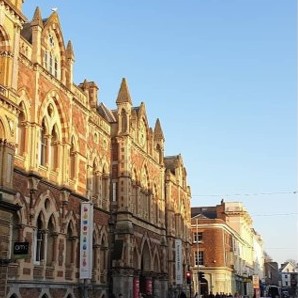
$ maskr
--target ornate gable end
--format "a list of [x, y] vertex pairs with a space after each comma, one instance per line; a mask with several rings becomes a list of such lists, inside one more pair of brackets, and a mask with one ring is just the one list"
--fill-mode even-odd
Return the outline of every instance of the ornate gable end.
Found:
[[147, 117], [146, 108], [144, 102], [141, 102], [141, 104], [137, 112], [138, 112], [138, 118], [139, 124], [141, 121], [145, 121], [145, 122], [147, 129], [149, 129], [149, 125]]
[[61, 79], [61, 70], [65, 63], [65, 46], [61, 27], [58, 15], [56, 12], [53, 12], [48, 19], [44, 20], [44, 27], [42, 35], [42, 63], [43, 67], [49, 71], [52, 75], [58, 79]]

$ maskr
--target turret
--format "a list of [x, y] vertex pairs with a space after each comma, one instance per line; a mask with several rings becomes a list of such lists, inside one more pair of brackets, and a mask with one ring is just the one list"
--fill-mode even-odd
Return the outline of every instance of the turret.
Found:
[[32, 62], [41, 64], [41, 37], [43, 28], [43, 24], [41, 14], [39, 7], [37, 7], [34, 14], [33, 18], [31, 22], [32, 36]]
[[118, 134], [125, 134], [129, 133], [130, 129], [129, 125], [130, 123], [131, 110], [132, 106], [132, 102], [131, 98], [126, 79], [124, 78], [123, 77], [116, 102], [118, 109]]
[[67, 87], [70, 88], [73, 82], [73, 70], [74, 58], [74, 54], [73, 47], [71, 41], [68, 41], [67, 47], [66, 50], [66, 64], [67, 62], [66, 83]]
[[88, 97], [90, 106], [93, 108], [95, 108], [97, 107], [98, 95], [98, 91], [99, 89], [97, 85], [92, 81], [88, 82], [86, 79], [84, 82], [79, 85], [79, 86], [83, 91], [87, 92]]

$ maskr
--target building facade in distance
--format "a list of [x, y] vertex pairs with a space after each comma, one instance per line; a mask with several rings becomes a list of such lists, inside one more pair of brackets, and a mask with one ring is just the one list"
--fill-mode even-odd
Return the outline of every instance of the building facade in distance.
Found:
[[[12, 298], [81, 297], [88, 292], [89, 297], [107, 297], [111, 294], [122, 293], [124, 297], [138, 297], [139, 293], [155, 294], [164, 297], [170, 292], [177, 292], [175, 261], [175, 240], [181, 240], [183, 261], [181, 273], [184, 277], [190, 263], [191, 240], [190, 235], [190, 189], [187, 183], [187, 176], [181, 155], [166, 157], [164, 153], [165, 140], [160, 122], [157, 118], [153, 129], [149, 124], [144, 103], [134, 107], [126, 80], [122, 80], [114, 109], [107, 108], [99, 99], [99, 88], [95, 82], [85, 81], [77, 85], [73, 83], [74, 50], [70, 40], [65, 44], [62, 30], [57, 12], [53, 12], [48, 18], [42, 18], [41, 11], [37, 8], [30, 22], [22, 13], [22, 0], [0, 0], [0, 197], [1, 265], [0, 296]], [[93, 220], [85, 227], [92, 231], [89, 250], [84, 251], [86, 238], [80, 224], [87, 222], [81, 215], [82, 203], [91, 203]], [[82, 268], [85, 264], [85, 252], [86, 258], [92, 255], [91, 266], [85, 267], [91, 278], [82, 279]], [[19, 254], [21, 245], [25, 247], [23, 254]]]
[[257, 275], [258, 280], [262, 279], [264, 272], [261, 258], [262, 254], [262, 240], [252, 227], [252, 221], [250, 216], [242, 203], [236, 202], [225, 202], [222, 200], [220, 205], [209, 207], [193, 207], [191, 213], [192, 218], [191, 222], [193, 237], [193, 252], [192, 256], [193, 260], [193, 281], [195, 289], [202, 295], [212, 292], [214, 294], [218, 293], [248, 295], [253, 297], [254, 291], [252, 280], [253, 275]]

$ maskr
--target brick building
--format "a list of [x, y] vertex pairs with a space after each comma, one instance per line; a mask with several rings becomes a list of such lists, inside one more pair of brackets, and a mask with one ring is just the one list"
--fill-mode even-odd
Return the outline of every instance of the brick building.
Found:
[[[41, 11], [37, 8], [30, 22], [22, 13], [22, 0], [0, 0], [0, 205], [0, 229], [1, 233], [0, 260], [0, 297], [15, 297], [56, 297], [80, 297], [87, 291], [90, 297], [108, 297], [112, 293], [121, 293], [126, 297], [137, 297], [139, 292], [152, 293], [164, 297], [170, 292], [177, 292], [175, 265], [175, 239], [182, 240], [183, 272], [188, 269], [191, 246], [190, 229], [190, 189], [187, 183], [187, 176], [181, 155], [166, 157], [164, 153], [165, 140], [160, 122], [157, 118], [153, 129], [149, 124], [144, 103], [134, 107], [125, 78], [121, 83], [115, 109], [110, 109], [98, 100], [99, 89], [95, 82], [85, 81], [77, 85], [73, 83], [74, 50], [71, 41], [65, 44], [58, 15], [55, 11], [48, 18], [42, 18]], [[85, 202], [92, 203], [93, 212], [92, 231], [92, 276], [84, 282], [80, 277], [82, 254], [81, 205]], [[28, 252], [20, 257], [14, 250], [16, 243], [28, 244]]]
[[193, 238], [192, 257], [193, 281], [195, 290], [203, 294], [213, 292], [214, 294], [218, 292], [229, 293], [253, 296], [252, 275], [258, 274], [259, 278], [263, 277], [260, 267], [255, 264], [254, 249], [254, 240], [259, 241], [255, 231], [252, 227], [252, 221], [247, 211], [241, 203], [237, 202], [224, 202], [222, 199], [221, 204], [210, 207], [193, 207], [191, 213], [191, 222]]

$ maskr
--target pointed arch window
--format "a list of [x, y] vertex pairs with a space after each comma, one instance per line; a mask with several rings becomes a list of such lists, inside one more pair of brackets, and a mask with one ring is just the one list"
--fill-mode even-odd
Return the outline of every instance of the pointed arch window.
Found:
[[103, 235], [101, 244], [100, 255], [100, 270], [102, 274], [107, 268], [107, 246], [106, 239], [105, 235]]
[[48, 228], [47, 247], [47, 265], [50, 266], [55, 260], [55, 237], [56, 237], [54, 225], [54, 219], [53, 215], [52, 215], [49, 221]]
[[53, 170], [56, 170], [58, 166], [58, 161], [59, 157], [58, 155], [59, 147], [58, 136], [57, 127], [56, 124], [53, 128], [51, 135], [51, 156], [52, 162], [51, 162]]
[[42, 124], [40, 136], [40, 164], [45, 166], [47, 162], [47, 139], [46, 134], [47, 130], [46, 129], [45, 121], [43, 118]]
[[35, 261], [38, 262], [44, 260], [44, 253], [45, 241], [44, 237], [43, 224], [41, 216], [41, 214], [40, 213], [37, 219], [36, 234], [35, 253]]
[[121, 131], [122, 133], [126, 133], [127, 131], [127, 122], [128, 124], [127, 118], [127, 114], [125, 110], [123, 108], [121, 111]]
[[74, 250], [75, 252], [74, 245], [74, 237], [72, 225], [70, 222], [67, 229], [66, 240], [66, 248], [65, 261], [65, 265], [69, 267], [71, 265], [74, 263]]

